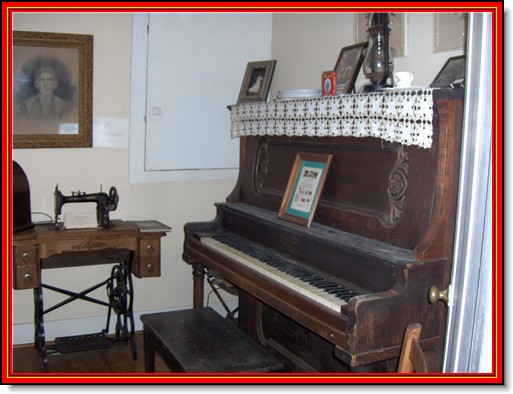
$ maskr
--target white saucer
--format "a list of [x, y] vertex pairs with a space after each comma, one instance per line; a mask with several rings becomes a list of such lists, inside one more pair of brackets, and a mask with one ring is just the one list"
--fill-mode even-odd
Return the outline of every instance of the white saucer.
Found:
[[409, 87], [396, 87], [384, 88], [381, 90], [388, 91], [392, 91], [409, 90], [414, 90], [430, 88], [427, 86], [411, 86]]
[[280, 99], [309, 98], [318, 97], [322, 96], [321, 95], [321, 90], [319, 89], [296, 89], [292, 90], [282, 90], [278, 91], [277, 98]]

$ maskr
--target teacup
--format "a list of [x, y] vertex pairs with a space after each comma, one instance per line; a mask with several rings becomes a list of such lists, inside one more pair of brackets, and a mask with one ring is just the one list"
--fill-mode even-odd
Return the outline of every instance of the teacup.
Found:
[[404, 88], [411, 87], [413, 83], [413, 74], [412, 72], [404, 71], [400, 71], [402, 72], [397, 72], [393, 73], [393, 86], [399, 88]]

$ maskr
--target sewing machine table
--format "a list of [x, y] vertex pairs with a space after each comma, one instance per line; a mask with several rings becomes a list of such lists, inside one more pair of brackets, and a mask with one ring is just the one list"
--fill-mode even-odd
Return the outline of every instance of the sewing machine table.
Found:
[[[138, 356], [134, 339], [133, 298], [132, 272], [139, 278], [160, 276], [160, 239], [167, 234], [162, 230], [151, 231], [138, 229], [136, 222], [129, 223], [119, 220], [113, 220], [111, 227], [67, 230], [51, 224], [38, 225], [30, 229], [13, 235], [13, 289], [34, 289], [34, 305], [35, 345], [42, 357], [44, 370], [48, 371], [47, 355], [50, 350], [61, 353], [89, 350], [108, 347], [117, 342], [130, 343], [134, 360]], [[56, 338], [55, 345], [52, 349], [47, 348], [45, 341], [44, 315], [78, 299], [99, 304], [108, 307], [106, 328], [99, 333], [60, 338]], [[41, 270], [47, 269], [77, 267], [98, 264], [113, 264], [110, 277], [87, 289], [79, 292], [67, 290], [42, 283]], [[69, 296], [65, 300], [46, 309], [43, 306], [43, 289], [51, 290]], [[107, 336], [112, 311], [117, 314], [116, 331], [116, 339], [110, 340]], [[108, 301], [100, 300], [87, 295], [102, 286], [107, 288]]]

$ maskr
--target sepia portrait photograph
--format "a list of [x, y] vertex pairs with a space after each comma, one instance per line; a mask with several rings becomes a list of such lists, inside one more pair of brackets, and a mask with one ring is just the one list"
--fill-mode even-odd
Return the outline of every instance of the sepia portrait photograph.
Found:
[[45, 147], [59, 147], [59, 136], [66, 136], [68, 143], [73, 140], [84, 139], [87, 131], [87, 114], [84, 110], [90, 109], [90, 94], [89, 90], [91, 78], [85, 73], [90, 67], [83, 68], [84, 49], [81, 43], [83, 37], [78, 36], [79, 40], [77, 45], [76, 35], [72, 35], [45, 33], [14, 32], [14, 44], [12, 50], [12, 92], [13, 96], [12, 117], [12, 131], [15, 144], [19, 136], [27, 144], [28, 140], [37, 141], [42, 138], [51, 145]]

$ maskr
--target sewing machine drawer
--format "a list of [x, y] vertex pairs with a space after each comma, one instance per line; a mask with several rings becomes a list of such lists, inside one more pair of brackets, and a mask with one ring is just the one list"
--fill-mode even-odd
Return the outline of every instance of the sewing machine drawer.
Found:
[[35, 288], [39, 285], [40, 277], [39, 260], [36, 245], [27, 245], [25, 246], [13, 247], [13, 253], [14, 257], [13, 262], [13, 287], [16, 289], [24, 289]]
[[138, 257], [133, 263], [133, 271], [134, 275], [141, 278], [148, 277], [156, 277], [160, 276], [160, 237], [154, 237], [150, 238], [145, 238], [139, 239]]
[[160, 272], [160, 258], [139, 258], [135, 263], [133, 272], [135, 276], [140, 278], [151, 277], [159, 277], [161, 273]]
[[160, 240], [159, 236], [154, 238], [144, 238], [139, 240], [139, 253], [140, 257], [144, 258], [149, 257], [160, 257]]

